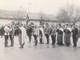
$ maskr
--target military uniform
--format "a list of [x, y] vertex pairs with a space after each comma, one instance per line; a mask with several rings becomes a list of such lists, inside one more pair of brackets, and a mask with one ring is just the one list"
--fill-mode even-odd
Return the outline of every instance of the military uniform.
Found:
[[50, 29], [51, 28], [47, 27], [44, 29], [44, 33], [47, 40], [47, 43], [45, 44], [49, 44], [49, 41]]
[[11, 47], [15, 46], [14, 45], [14, 36], [15, 30], [14, 26], [12, 26], [9, 28], [10, 32], [9, 30], [9, 35], [11, 43]]
[[72, 31], [73, 42], [73, 46], [76, 47], [77, 46], [78, 36], [78, 29], [76, 28], [75, 27]]
[[55, 28], [51, 28], [50, 32], [52, 40], [52, 45], [54, 45], [56, 41], [56, 29]]
[[4, 32], [5, 42], [5, 47], [8, 47], [8, 43], [9, 33], [9, 28], [10, 27], [6, 26], [4, 28], [5, 34]]

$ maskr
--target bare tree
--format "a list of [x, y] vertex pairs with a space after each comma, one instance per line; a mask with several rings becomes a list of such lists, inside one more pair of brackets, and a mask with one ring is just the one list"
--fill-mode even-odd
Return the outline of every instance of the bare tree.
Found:
[[76, 23], [76, 20], [77, 22], [80, 18], [80, 11], [79, 7], [78, 7], [74, 5], [70, 5], [72, 4], [68, 5], [67, 6], [60, 9], [56, 17], [59, 21], [63, 22], [67, 21], [65, 22], [71, 22]]
[[25, 12], [22, 8], [22, 7], [21, 5], [17, 11], [13, 11], [13, 13], [11, 15], [13, 18], [18, 20], [19, 23], [22, 19], [26, 18], [27, 12]]
[[26, 14], [26, 12], [20, 11], [15, 11], [12, 15], [12, 17], [18, 19], [19, 20], [24, 18]]

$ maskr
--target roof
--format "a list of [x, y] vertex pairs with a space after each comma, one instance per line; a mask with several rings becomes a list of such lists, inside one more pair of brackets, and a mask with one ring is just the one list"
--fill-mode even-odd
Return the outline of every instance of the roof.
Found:
[[[21, 16], [21, 19], [26, 19], [27, 15], [27, 12], [15, 11], [9, 11], [1, 10], [0, 13], [1, 11], [0, 15], [0, 19], [1, 17], [4, 18], [16, 18], [20, 16]], [[54, 15], [46, 15], [48, 14], [40, 15], [39, 13], [33, 13], [29, 12], [28, 15], [30, 20], [31, 19], [41, 20], [41, 17], [42, 16], [44, 17], [42, 19], [45, 20], [55, 20], [55, 19]]]

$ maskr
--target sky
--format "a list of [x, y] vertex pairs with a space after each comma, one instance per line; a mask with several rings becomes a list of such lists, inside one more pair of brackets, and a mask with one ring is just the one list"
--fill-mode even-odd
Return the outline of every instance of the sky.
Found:
[[54, 15], [58, 12], [61, 7], [64, 7], [69, 4], [74, 4], [78, 6], [80, 6], [80, 0], [0, 0], [0, 9], [3, 10], [10, 10], [11, 11], [20, 10], [24, 11], [37, 13], [42, 12], [48, 14], [54, 14]]

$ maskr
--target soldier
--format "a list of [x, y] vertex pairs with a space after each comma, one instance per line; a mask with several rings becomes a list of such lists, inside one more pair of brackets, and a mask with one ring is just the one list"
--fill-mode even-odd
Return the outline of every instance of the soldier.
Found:
[[37, 46], [38, 39], [39, 33], [39, 29], [37, 25], [35, 25], [33, 29], [33, 37], [34, 35], [35, 45], [33, 46]]
[[51, 25], [51, 29], [50, 32], [52, 40], [52, 45], [55, 45], [56, 39], [56, 29], [54, 25]]
[[13, 21], [11, 24], [11, 26], [9, 26], [9, 35], [11, 43], [11, 45], [9, 46], [13, 47], [14, 45], [14, 36], [15, 30], [14, 26], [15, 28], [14, 23]]
[[31, 43], [31, 38], [33, 31], [33, 23], [29, 24], [29, 25], [27, 29], [27, 34], [29, 38], [29, 43]]
[[73, 43], [73, 47], [77, 47], [78, 35], [78, 29], [76, 25], [73, 25], [72, 33]]
[[44, 33], [47, 40], [47, 43], [45, 44], [49, 44], [49, 38], [50, 32], [50, 28], [48, 23], [46, 23], [46, 25], [44, 29]]
[[8, 42], [9, 32], [9, 28], [7, 24], [4, 28], [5, 34], [4, 32], [5, 42], [5, 47], [8, 47]]

